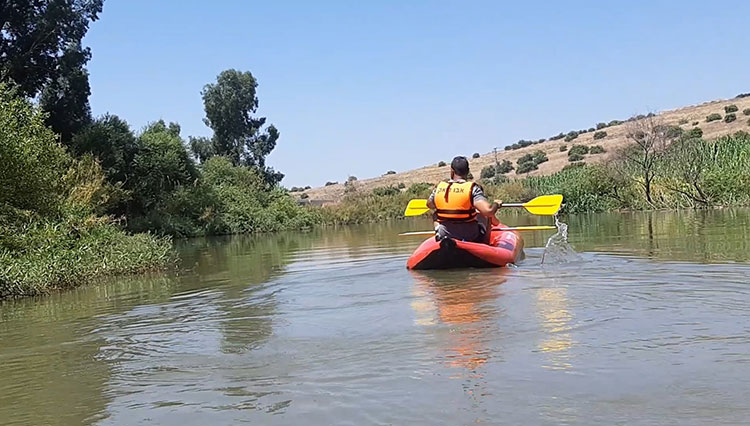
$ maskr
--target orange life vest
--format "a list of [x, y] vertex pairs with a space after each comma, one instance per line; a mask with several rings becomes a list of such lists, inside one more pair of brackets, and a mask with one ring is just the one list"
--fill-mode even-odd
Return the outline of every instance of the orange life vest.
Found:
[[436, 217], [439, 222], [471, 222], [476, 221], [477, 212], [473, 205], [472, 192], [475, 183], [471, 182], [440, 182], [437, 187], [434, 199], [436, 210]]

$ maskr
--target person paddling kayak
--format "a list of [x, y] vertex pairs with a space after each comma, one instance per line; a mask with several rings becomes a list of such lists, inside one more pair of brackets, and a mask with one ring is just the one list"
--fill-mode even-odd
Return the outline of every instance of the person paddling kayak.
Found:
[[464, 156], [456, 156], [451, 163], [450, 180], [440, 182], [430, 196], [427, 202], [427, 206], [435, 211], [433, 216], [436, 222], [436, 239], [441, 240], [447, 237], [463, 241], [488, 243], [489, 235], [488, 228], [489, 224], [495, 225], [499, 223], [495, 217], [496, 212], [502, 206], [502, 201], [489, 202], [480, 185], [466, 180], [469, 173], [469, 162]]

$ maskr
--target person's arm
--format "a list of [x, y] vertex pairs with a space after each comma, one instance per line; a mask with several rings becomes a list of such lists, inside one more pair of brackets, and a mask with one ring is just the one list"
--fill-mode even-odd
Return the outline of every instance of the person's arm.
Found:
[[479, 213], [486, 217], [494, 218], [497, 211], [502, 205], [502, 200], [496, 200], [492, 203], [489, 202], [482, 189], [479, 185], [474, 185], [472, 192], [472, 198], [474, 206]]
[[427, 201], [427, 207], [433, 210], [437, 209], [436, 208], [434, 200], [436, 191], [437, 188], [435, 188], [430, 195]]

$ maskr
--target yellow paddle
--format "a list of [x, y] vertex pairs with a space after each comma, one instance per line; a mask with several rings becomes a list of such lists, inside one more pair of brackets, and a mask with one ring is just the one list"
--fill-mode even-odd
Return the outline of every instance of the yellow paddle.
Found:
[[[550, 230], [555, 230], [558, 228], [554, 226], [543, 225], [545, 226], [530, 226], [508, 227], [498, 227], [492, 228], [492, 230], [503, 231], [527, 231]], [[434, 231], [418, 231], [402, 233], [398, 234], [400, 236], [409, 236], [428, 235], [432, 235], [436, 232]]]
[[[501, 207], [523, 207], [530, 213], [536, 215], [555, 215], [559, 210], [562, 204], [563, 196], [559, 194], [554, 195], [545, 195], [537, 197], [525, 203], [504, 203]], [[427, 200], [421, 199], [414, 199], [409, 201], [404, 213], [407, 216], [418, 216], [428, 212]]]

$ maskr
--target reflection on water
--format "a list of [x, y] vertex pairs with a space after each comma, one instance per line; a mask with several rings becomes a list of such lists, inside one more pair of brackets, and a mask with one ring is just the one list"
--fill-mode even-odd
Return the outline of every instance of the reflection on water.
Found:
[[[421, 240], [398, 237], [399, 232], [429, 228], [429, 219], [368, 226], [317, 230], [310, 233], [200, 239], [179, 242], [182, 265], [174, 274], [122, 278], [45, 298], [0, 303], [0, 425], [160, 424], [180, 426], [214, 424], [639, 424], [659, 419], [676, 424], [744, 424], [750, 414], [746, 401], [750, 352], [750, 293], [749, 270], [750, 210], [608, 214], [567, 217], [570, 244], [578, 253], [566, 262], [541, 262], [549, 233], [524, 233], [528, 257], [515, 268], [447, 271], [407, 271], [405, 259]], [[507, 224], [547, 224], [550, 219], [521, 215], [502, 218]]]
[[449, 366], [461, 367], [474, 371], [491, 357], [489, 351], [484, 344], [487, 339], [486, 330], [493, 328], [493, 319], [498, 313], [493, 303], [499, 296], [499, 287], [505, 280], [505, 269], [494, 269], [475, 277], [464, 273], [435, 273], [411, 271], [415, 286], [413, 293], [417, 298], [411, 303], [417, 314], [417, 325], [433, 325], [439, 322], [451, 327], [450, 341], [448, 345], [446, 358]]
[[539, 343], [539, 350], [550, 356], [550, 364], [544, 367], [555, 369], [571, 369], [571, 364], [569, 363], [570, 355], [569, 350], [573, 344], [570, 332], [570, 325], [573, 318], [571, 313], [567, 308], [567, 289], [561, 288], [541, 288], [536, 290], [536, 305], [542, 324], [543, 330], [547, 332], [547, 336]]

